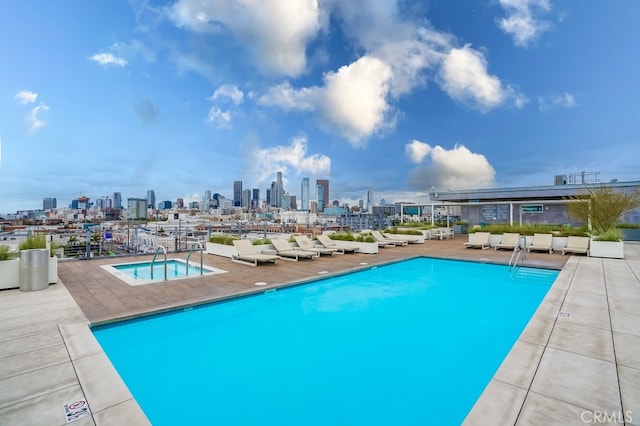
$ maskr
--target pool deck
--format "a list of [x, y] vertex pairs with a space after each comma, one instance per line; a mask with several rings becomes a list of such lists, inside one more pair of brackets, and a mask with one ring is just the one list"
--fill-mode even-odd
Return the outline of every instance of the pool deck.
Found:
[[[292, 262], [280, 260], [274, 265], [247, 266], [216, 256], [204, 255], [204, 264], [229, 271], [223, 274], [138, 286], [129, 286], [99, 266], [105, 264], [150, 260], [150, 256], [59, 262], [59, 283], [43, 291], [25, 292], [5, 289], [0, 295], [0, 424], [65, 425], [64, 404], [79, 400], [87, 400], [92, 415], [73, 421], [75, 425], [150, 424], [87, 327], [96, 324], [263, 291], [270, 288], [299, 283], [417, 256], [426, 256], [507, 264], [511, 253], [506, 251], [463, 249], [468, 237], [461, 235], [454, 239], [380, 250], [376, 255], [361, 254], [324, 257], [308, 261]], [[640, 243], [625, 243], [625, 260], [604, 259], [541, 253], [527, 254], [527, 265], [561, 269], [561, 273], [509, 354], [465, 420], [470, 425], [509, 425], [513, 424], [580, 425], [602, 422], [640, 426], [640, 258]], [[168, 257], [186, 259], [186, 252]], [[266, 282], [266, 286], [256, 287], [255, 282]], [[194, 254], [190, 261], [200, 262]]]

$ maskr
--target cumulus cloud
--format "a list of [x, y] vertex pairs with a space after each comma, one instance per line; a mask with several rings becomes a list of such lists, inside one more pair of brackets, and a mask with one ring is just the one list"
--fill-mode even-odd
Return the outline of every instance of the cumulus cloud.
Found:
[[565, 93], [540, 97], [539, 96], [538, 102], [540, 111], [545, 112], [553, 108], [573, 108], [577, 106], [575, 99], [573, 95], [565, 92]]
[[331, 160], [328, 156], [320, 154], [307, 154], [308, 142], [306, 136], [299, 136], [291, 140], [290, 145], [283, 145], [266, 148], [259, 148], [251, 150], [249, 154], [249, 162], [253, 168], [253, 173], [257, 175], [260, 183], [270, 182], [276, 174], [277, 171], [282, 171], [283, 175], [287, 175], [292, 168], [297, 175], [307, 174], [310, 175], [320, 175], [325, 176], [330, 174], [331, 164]]
[[40, 104], [32, 109], [26, 116], [25, 119], [27, 125], [30, 132], [34, 132], [45, 126], [45, 122], [43, 116], [49, 111], [49, 107], [43, 102], [40, 102]]
[[113, 65], [114, 66], [124, 67], [128, 62], [123, 58], [118, 57], [110, 53], [102, 52], [104, 53], [99, 53], [92, 55], [89, 59], [105, 67]]
[[364, 56], [353, 63], [342, 67], [336, 72], [330, 72], [324, 75], [324, 86], [294, 90], [288, 82], [274, 87], [257, 100], [260, 104], [277, 106], [285, 110], [316, 111], [320, 122], [325, 128], [334, 130], [349, 140], [353, 146], [362, 146], [365, 139], [378, 131], [386, 125], [386, 120], [390, 107], [387, 101], [392, 73], [388, 64], [374, 57]]
[[208, 124], [212, 124], [216, 127], [224, 129], [231, 129], [232, 127], [231, 120], [232, 122], [232, 113], [229, 111], [224, 111], [217, 107], [212, 107], [209, 112], [205, 120]]
[[518, 92], [514, 87], [510, 86], [505, 87], [497, 77], [489, 74], [487, 70], [487, 61], [482, 53], [467, 45], [463, 47], [451, 49], [444, 60], [440, 72], [440, 83], [442, 88], [455, 100], [484, 112], [492, 109], [502, 104], [509, 99], [513, 100], [515, 106], [521, 108], [526, 102], [526, 97]]
[[171, 7], [170, 16], [177, 26], [201, 33], [220, 34], [230, 34], [239, 40], [241, 44], [250, 50], [260, 69], [264, 72], [287, 76], [296, 76], [304, 72], [306, 65], [306, 43], [313, 39], [321, 28], [320, 8], [317, 0], [301, 0], [292, 2], [279, 0], [245, 0], [241, 2], [230, 0], [211, 1], [191, 0], [179, 0]]
[[498, 0], [507, 15], [503, 18], [498, 20], [498, 25], [503, 31], [512, 36], [516, 45], [526, 47], [529, 43], [533, 41], [544, 31], [549, 27], [549, 22], [538, 18], [537, 15], [550, 11], [550, 5], [549, 0]]
[[474, 153], [462, 145], [456, 145], [453, 149], [448, 150], [440, 146], [434, 146], [415, 140], [405, 146], [406, 151], [411, 160], [416, 164], [419, 159], [423, 161], [428, 158], [431, 162], [411, 170], [407, 183], [410, 188], [417, 190], [427, 191], [432, 187], [439, 189], [483, 188], [491, 186], [495, 180], [495, 171], [484, 155]]
[[230, 84], [224, 84], [214, 91], [213, 95], [210, 98], [212, 101], [219, 100], [228, 99], [236, 105], [242, 104], [244, 95], [243, 92], [238, 89], [237, 86]]
[[19, 91], [14, 97], [14, 99], [18, 101], [18, 103], [23, 104], [27, 104], [35, 102], [37, 100], [38, 94], [31, 91], [25, 90], [21, 91]]

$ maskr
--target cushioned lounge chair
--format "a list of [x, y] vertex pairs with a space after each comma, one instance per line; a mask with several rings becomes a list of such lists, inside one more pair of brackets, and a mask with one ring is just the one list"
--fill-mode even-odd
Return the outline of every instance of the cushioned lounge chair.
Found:
[[570, 253], [574, 253], [583, 254], [589, 255], [589, 247], [590, 241], [589, 237], [569, 236], [567, 240], [567, 244], [565, 248], [562, 249], [562, 254]]
[[425, 242], [424, 241], [421, 236], [415, 235], [404, 234], [384, 233], [380, 233], [384, 236], [383, 237], [387, 238], [391, 240], [396, 240], [405, 241], [409, 244], [415, 244], [421, 242]]
[[464, 242], [465, 248], [476, 248], [487, 249], [491, 246], [489, 244], [490, 232], [476, 232], [469, 234], [469, 242], [465, 243]]
[[527, 252], [536, 251], [548, 251], [550, 255], [553, 251], [552, 244], [552, 238], [553, 238], [552, 234], [543, 234], [535, 233], [533, 237], [532, 243], [527, 247]]
[[323, 254], [328, 255], [332, 255], [339, 252], [338, 249], [315, 245], [306, 235], [301, 235], [297, 236], [294, 236], [294, 238], [299, 247], [303, 250], [317, 253], [321, 255]]
[[520, 233], [503, 233], [502, 237], [500, 242], [495, 245], [495, 250], [501, 249], [505, 249], [514, 250], [520, 246]]
[[408, 242], [405, 240], [387, 238], [387, 237], [383, 236], [381, 232], [375, 230], [370, 232], [378, 243], [382, 242], [383, 243], [389, 243], [398, 246], [408, 245]]
[[327, 235], [322, 234], [317, 236], [318, 240], [324, 247], [329, 248], [334, 248], [343, 253], [356, 253], [359, 249], [355, 247], [350, 247], [338, 246], [338, 244]]
[[277, 255], [284, 259], [288, 260], [297, 261], [300, 259], [311, 259], [315, 257], [319, 257], [319, 252], [313, 252], [307, 251], [297, 248], [291, 247], [286, 239], [277, 238], [270, 240], [275, 249]]
[[256, 266], [260, 263], [272, 262], [275, 263], [279, 256], [260, 253], [256, 252], [250, 240], [244, 239], [240, 240], [233, 240], [233, 244], [236, 249], [237, 253], [236, 255], [232, 255], [232, 260], [242, 263], [252, 263]]

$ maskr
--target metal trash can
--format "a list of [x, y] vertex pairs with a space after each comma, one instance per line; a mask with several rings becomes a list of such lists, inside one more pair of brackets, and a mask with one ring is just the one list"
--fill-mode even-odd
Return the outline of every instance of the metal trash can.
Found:
[[48, 273], [49, 253], [49, 249], [29, 249], [29, 250], [20, 250], [19, 284], [20, 291], [34, 291], [46, 289], [48, 286]]

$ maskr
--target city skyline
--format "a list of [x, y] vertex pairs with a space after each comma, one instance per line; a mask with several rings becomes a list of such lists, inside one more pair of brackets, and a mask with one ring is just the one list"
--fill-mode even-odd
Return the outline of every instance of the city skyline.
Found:
[[354, 206], [372, 189], [377, 199], [425, 202], [430, 191], [552, 185], [555, 175], [598, 170], [603, 182], [639, 180], [640, 130], [636, 124], [640, 101], [640, 57], [637, 53], [639, 2], [630, 0], [608, 3], [561, 0], [379, 1], [338, 2], [333, 0], [265, 1], [136, 0], [94, 3], [71, 0], [63, 7], [45, 0], [0, 2], [0, 56], [6, 64], [0, 82], [0, 213], [40, 208], [44, 197], [56, 197], [61, 205], [81, 195], [98, 197], [116, 192], [142, 198], [153, 187], [159, 200], [182, 198], [187, 204], [203, 197], [203, 190], [226, 192], [230, 181], [242, 180], [247, 188], [259, 188], [264, 199], [277, 170], [285, 175], [283, 186], [298, 197], [301, 177], [310, 176], [312, 193], [317, 179], [330, 179], [331, 197]]

